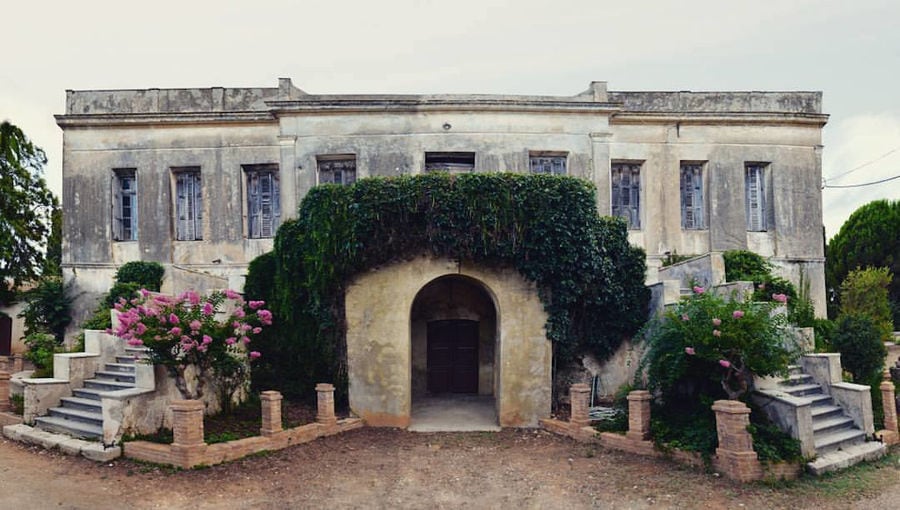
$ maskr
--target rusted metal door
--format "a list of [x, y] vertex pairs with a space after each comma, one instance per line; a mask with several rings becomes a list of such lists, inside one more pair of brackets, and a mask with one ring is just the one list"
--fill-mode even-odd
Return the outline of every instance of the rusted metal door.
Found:
[[478, 393], [478, 322], [469, 320], [442, 320], [429, 322], [427, 329], [427, 388], [429, 393]]

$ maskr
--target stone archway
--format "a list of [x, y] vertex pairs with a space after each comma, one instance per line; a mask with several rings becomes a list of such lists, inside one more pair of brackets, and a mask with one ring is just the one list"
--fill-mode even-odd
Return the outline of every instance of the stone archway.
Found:
[[[489, 268], [452, 260], [422, 256], [359, 274], [347, 288], [345, 303], [350, 409], [372, 426], [409, 427], [414, 394], [427, 394], [427, 380], [423, 391], [420, 348], [429, 320], [479, 319], [479, 347], [489, 340], [489, 329], [494, 329], [493, 351], [490, 362], [479, 352], [477, 393], [494, 396], [499, 426], [536, 427], [539, 419], [549, 416], [551, 399], [551, 372], [552, 350], [544, 329], [547, 317], [534, 284], [524, 280], [516, 270], [508, 268]], [[469, 302], [463, 305], [439, 297], [442, 289], [454, 288], [469, 294]], [[492, 320], [489, 308], [494, 308]]]

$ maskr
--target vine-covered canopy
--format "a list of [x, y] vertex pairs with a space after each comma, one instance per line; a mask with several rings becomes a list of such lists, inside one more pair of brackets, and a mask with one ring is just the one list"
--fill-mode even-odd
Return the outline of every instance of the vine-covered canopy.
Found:
[[256, 382], [293, 394], [304, 392], [315, 382], [331, 380], [345, 387], [343, 301], [345, 285], [358, 272], [425, 253], [487, 265], [514, 267], [527, 279], [536, 283], [547, 314], [546, 337], [557, 343], [556, 354], [565, 356], [583, 348], [604, 359], [644, 323], [649, 293], [644, 285], [645, 260], [643, 251], [628, 244], [625, 221], [597, 215], [594, 186], [588, 181], [569, 177], [499, 173], [462, 174], [430, 173], [425, 175], [362, 179], [350, 186], [324, 185], [312, 189], [302, 201], [297, 218], [285, 222], [277, 232], [274, 251], [252, 261], [245, 291], [250, 299], [263, 299], [272, 304], [276, 319], [262, 350], [267, 364]]

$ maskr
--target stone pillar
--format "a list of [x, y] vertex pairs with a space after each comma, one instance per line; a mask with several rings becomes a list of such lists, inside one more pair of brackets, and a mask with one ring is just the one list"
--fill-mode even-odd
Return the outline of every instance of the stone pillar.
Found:
[[581, 383], [577, 383], [570, 386], [570, 423], [577, 427], [585, 427], [590, 425], [589, 410], [590, 388], [587, 384]]
[[23, 356], [20, 354], [14, 354], [13, 357], [13, 366], [12, 373], [17, 373], [23, 371], [24, 367], [23, 366]]
[[260, 393], [262, 412], [262, 420], [260, 432], [262, 436], [268, 436], [278, 432], [282, 431], [282, 395], [277, 391], [264, 391]]
[[316, 420], [319, 424], [330, 427], [336, 425], [336, 419], [334, 407], [334, 385], [326, 383], [320, 383], [316, 385], [317, 399], [317, 415]]
[[884, 379], [880, 386], [884, 413], [884, 428], [886, 433], [886, 441], [890, 444], [897, 442], [900, 438], [898, 428], [898, 417], [896, 405], [890, 405], [895, 403], [895, 391], [894, 386], [891, 380], [890, 372], [886, 369], [883, 374]]
[[6, 412], [11, 410], [11, 404], [9, 399], [10, 395], [9, 388], [10, 373], [6, 372], [0, 372], [0, 412]]
[[178, 400], [171, 403], [170, 407], [173, 412], [173, 433], [174, 437], [172, 447], [173, 463], [184, 468], [190, 468], [202, 463], [207, 446], [204, 441], [203, 415], [205, 406], [202, 401], [194, 400]]
[[649, 439], [650, 435], [650, 408], [651, 394], [645, 390], [637, 390], [629, 393], [627, 397], [629, 409], [628, 429], [626, 436], [631, 439], [641, 441]]
[[748, 430], [750, 409], [743, 402], [731, 400], [720, 400], [715, 402], [712, 408], [716, 415], [716, 423], [718, 439], [718, 447], [716, 451], [717, 459], [715, 466], [722, 471], [725, 476], [738, 481], [748, 481], [757, 480], [762, 477], [762, 468], [757, 455], [753, 448], [753, 440]]

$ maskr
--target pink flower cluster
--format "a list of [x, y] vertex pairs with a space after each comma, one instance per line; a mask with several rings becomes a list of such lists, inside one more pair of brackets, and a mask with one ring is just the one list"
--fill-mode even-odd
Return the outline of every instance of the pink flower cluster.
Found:
[[788, 296], [782, 293], [773, 293], [772, 295], [772, 299], [777, 302], [782, 303], [787, 303], [788, 300]]

